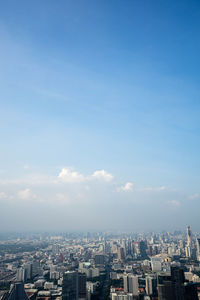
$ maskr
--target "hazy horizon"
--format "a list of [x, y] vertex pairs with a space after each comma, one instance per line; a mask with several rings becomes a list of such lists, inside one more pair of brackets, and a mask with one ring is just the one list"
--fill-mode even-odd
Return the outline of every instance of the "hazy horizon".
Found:
[[142, 231], [183, 230], [189, 224], [194, 231], [199, 230], [200, 183], [200, 80], [199, 73], [200, 61], [199, 57], [200, 45], [200, 1], [136, 1], [128, 0], [74, 1], [70, 0], [18, 1], [9, 0], [0, 2], [0, 96], [1, 142], [0, 153], [1, 157], [0, 172], [0, 232], [31, 230], [81, 231], [100, 230]]

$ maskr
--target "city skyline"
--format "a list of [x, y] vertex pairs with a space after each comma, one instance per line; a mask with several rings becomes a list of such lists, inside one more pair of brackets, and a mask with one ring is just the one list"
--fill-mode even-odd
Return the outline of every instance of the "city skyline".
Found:
[[154, 231], [184, 229], [189, 223], [194, 231], [198, 231], [200, 226], [198, 217], [200, 195], [199, 180], [200, 116], [199, 53], [200, 3], [196, 1], [159, 1], [155, 3], [142, 1], [77, 1], [40, 1], [28, 2], [23, 0], [19, 2], [9, 1], [0, 3], [0, 102], [1, 106], [0, 113], [1, 124], [0, 131], [1, 144], [0, 151], [1, 158], [0, 173], [0, 204], [1, 208], [0, 231], [62, 230], [67, 231], [79, 230], [88, 231], [93, 230]]

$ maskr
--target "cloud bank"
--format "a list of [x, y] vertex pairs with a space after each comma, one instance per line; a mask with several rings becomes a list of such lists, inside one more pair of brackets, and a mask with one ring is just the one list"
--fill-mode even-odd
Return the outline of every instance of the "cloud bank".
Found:
[[[88, 230], [92, 229], [115, 229], [120, 228], [129, 229], [133, 226], [140, 228], [149, 227], [155, 228], [159, 224], [163, 226], [171, 226], [177, 222], [177, 215], [180, 213], [187, 213], [189, 200], [198, 201], [198, 197], [199, 193], [193, 193], [192, 196], [183, 194], [179, 191], [165, 187], [164, 185], [138, 187], [133, 181], [121, 182], [110, 172], [104, 169], [92, 171], [89, 175], [70, 167], [64, 167], [54, 174], [32, 174], [30, 169], [24, 171], [24, 175], [19, 178], [8, 178], [0, 179], [0, 200], [3, 211], [0, 223], [11, 229], [16, 228], [20, 229], [20, 221], [22, 225], [25, 214], [29, 216], [27, 223], [27, 229], [35, 228], [55, 228], [59, 229], [63, 227], [65, 230], [82, 229]], [[6, 215], [10, 215], [11, 223], [6, 219]], [[166, 218], [171, 220], [170, 224], [166, 223]]]

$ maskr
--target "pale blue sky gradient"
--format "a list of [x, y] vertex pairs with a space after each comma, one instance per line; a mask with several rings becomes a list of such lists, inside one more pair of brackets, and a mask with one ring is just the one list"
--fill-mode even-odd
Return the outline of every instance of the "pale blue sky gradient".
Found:
[[[99, 211], [99, 202], [105, 228], [148, 228], [153, 216], [157, 221], [152, 222], [152, 229], [167, 229], [168, 224], [162, 221], [162, 215], [172, 219], [172, 227], [182, 227], [189, 223], [198, 230], [200, 224], [194, 213], [200, 209], [200, 156], [200, 55], [200, 1], [179, 1], [91, 0], [77, 1], [61, 0], [11, 1], [7, 0], [0, 3], [0, 134], [1, 141], [0, 154], [1, 159], [0, 174], [1, 183], [0, 192], [3, 210], [8, 214], [11, 204], [21, 209], [24, 205], [21, 201], [18, 192], [29, 189], [34, 196], [30, 198], [23, 209], [32, 209], [36, 201], [53, 197], [47, 176], [56, 178], [64, 167], [73, 169], [85, 176], [91, 176], [95, 170], [104, 170], [114, 176], [111, 186], [104, 188], [89, 183], [91, 193], [83, 196], [84, 202], [80, 202], [88, 216], [95, 219]], [[116, 217], [121, 211], [121, 204], [124, 208], [124, 215], [137, 210], [142, 211], [147, 221], [140, 225], [140, 217], [119, 223]], [[67, 187], [56, 186], [55, 195], [62, 193], [67, 199], [67, 210], [76, 214], [69, 202], [76, 198], [68, 182]], [[46, 178], [43, 188], [26, 181], [27, 176], [42, 176]], [[133, 190], [122, 195], [119, 188], [129, 181], [133, 184]], [[49, 216], [56, 209], [63, 214], [63, 208], [59, 208], [52, 198]], [[17, 227], [21, 230], [23, 226], [15, 217], [9, 229]], [[162, 195], [154, 194], [159, 187], [165, 187]], [[87, 230], [92, 224], [79, 218]], [[29, 218], [27, 226], [31, 229], [35, 221]], [[69, 228], [71, 223], [66, 220], [64, 225], [59, 224], [58, 229], [63, 226]], [[95, 226], [101, 230], [102, 224], [100, 219]], [[20, 186], [12, 181], [21, 178]], [[81, 194], [83, 183], [77, 183]], [[37, 206], [42, 207], [42, 202], [37, 202]], [[44, 226], [38, 222], [38, 229]], [[93, 203], [85, 203], [85, 198]], [[99, 189], [103, 192], [100, 198]], [[80, 227], [72, 225], [72, 229]]]

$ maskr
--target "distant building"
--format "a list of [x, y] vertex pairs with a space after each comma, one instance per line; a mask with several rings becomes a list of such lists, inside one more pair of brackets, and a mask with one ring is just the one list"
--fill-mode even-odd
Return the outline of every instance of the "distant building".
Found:
[[122, 247], [121, 246], [118, 250], [118, 259], [121, 260], [125, 260], [125, 249]]
[[187, 226], [187, 242], [188, 246], [191, 246], [191, 231], [190, 226]]
[[197, 247], [196, 256], [198, 261], [200, 261], [200, 238], [197, 238], [196, 241], [196, 249]]
[[143, 259], [147, 257], [147, 251], [146, 253], [147, 247], [146, 242], [144, 241], [140, 241], [139, 244], [140, 255]]

